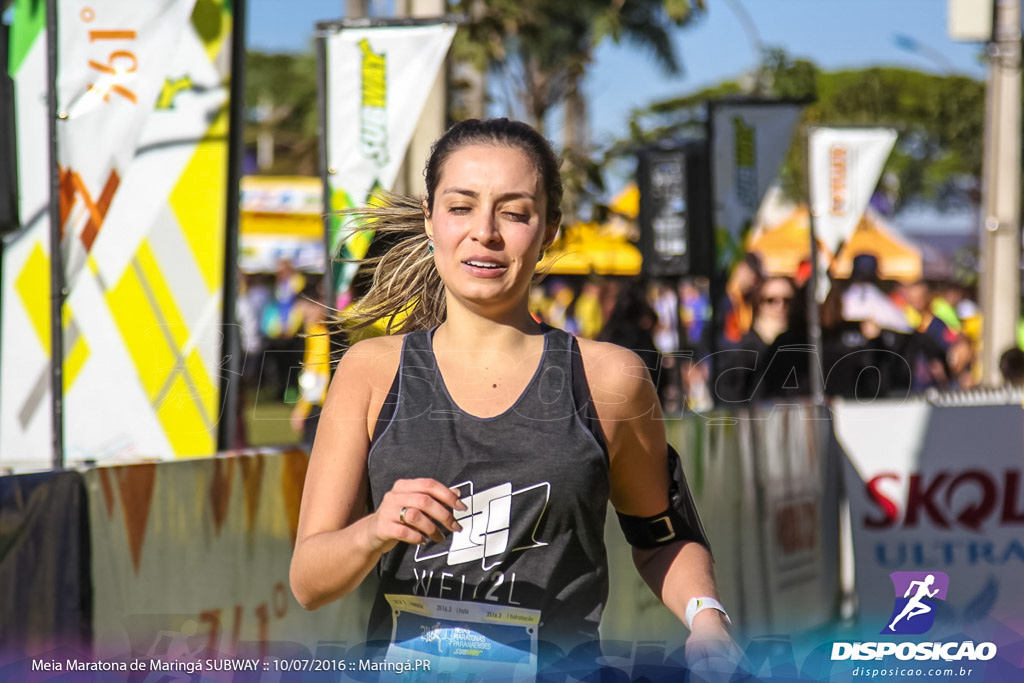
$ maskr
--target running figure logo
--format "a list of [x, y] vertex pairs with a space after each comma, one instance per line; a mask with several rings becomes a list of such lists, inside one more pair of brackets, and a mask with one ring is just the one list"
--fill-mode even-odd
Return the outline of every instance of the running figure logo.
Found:
[[949, 583], [948, 575], [939, 571], [917, 572], [911, 571], [891, 572], [890, 577], [893, 583], [895, 592], [894, 606], [888, 626], [880, 633], [887, 634], [923, 634], [931, 628], [935, 619], [935, 600], [945, 600]]

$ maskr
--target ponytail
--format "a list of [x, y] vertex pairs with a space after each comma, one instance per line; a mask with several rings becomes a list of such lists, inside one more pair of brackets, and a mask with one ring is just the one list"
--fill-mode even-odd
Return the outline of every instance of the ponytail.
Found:
[[339, 313], [337, 321], [347, 331], [361, 330], [383, 321], [385, 334], [403, 333], [432, 328], [444, 321], [446, 306], [443, 283], [436, 269], [428, 246], [422, 204], [413, 198], [388, 192], [379, 192], [373, 205], [346, 212], [353, 224], [375, 231], [375, 239], [394, 241], [394, 245], [381, 255], [362, 259], [359, 263], [373, 270], [372, 284], [367, 294], [348, 309]]

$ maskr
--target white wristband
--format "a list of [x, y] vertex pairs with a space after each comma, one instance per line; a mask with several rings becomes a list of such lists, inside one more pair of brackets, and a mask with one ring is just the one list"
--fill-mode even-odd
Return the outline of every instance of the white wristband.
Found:
[[685, 622], [688, 629], [692, 630], [693, 620], [698, 613], [707, 609], [714, 609], [720, 611], [723, 615], [727, 623], [732, 624], [723, 605], [716, 599], [709, 597], [692, 597], [688, 603], [685, 612]]

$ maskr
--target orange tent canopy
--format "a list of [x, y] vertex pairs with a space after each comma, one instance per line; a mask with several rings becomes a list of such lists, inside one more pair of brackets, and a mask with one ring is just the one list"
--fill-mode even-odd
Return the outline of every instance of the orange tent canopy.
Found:
[[[809, 213], [806, 205], [800, 205], [783, 221], [773, 226], [761, 226], [755, 229], [748, 241], [747, 251], [756, 253], [761, 259], [765, 275], [794, 277], [801, 263], [810, 260], [810, 234]], [[830, 250], [819, 241], [818, 247], [820, 252], [831, 258]]]
[[923, 262], [920, 250], [892, 230], [879, 215], [872, 211], [868, 210], [849, 239], [843, 245], [831, 268], [832, 276], [841, 279], [849, 278], [852, 270], [853, 259], [860, 254], [870, 254], [878, 258], [878, 268], [881, 279], [908, 283], [920, 280], [923, 272]]
[[[826, 247], [819, 241], [819, 249], [832, 261], [831, 272], [834, 277], [842, 279], [849, 277], [854, 257], [860, 254], [873, 254], [878, 260], [881, 279], [910, 282], [920, 279], [922, 272], [922, 258], [919, 250], [900, 236], [874, 212], [869, 209], [851, 236], [840, 249], [838, 256], [833, 258]], [[773, 226], [761, 226], [755, 229], [748, 242], [747, 250], [760, 255], [765, 274], [794, 277], [801, 262], [810, 259], [809, 212], [807, 206], [802, 204], [781, 222]]]

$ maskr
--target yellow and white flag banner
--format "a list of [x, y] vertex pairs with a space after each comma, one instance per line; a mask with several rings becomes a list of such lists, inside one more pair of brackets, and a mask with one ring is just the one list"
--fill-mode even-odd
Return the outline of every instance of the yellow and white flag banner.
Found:
[[833, 253], [837, 253], [839, 247], [853, 232], [867, 207], [897, 137], [896, 131], [888, 128], [836, 128], [816, 127], [808, 133], [808, 165], [810, 202], [816, 235]]
[[68, 287], [72, 287], [104, 222], [106, 213], [136, 152], [142, 130], [162, 89], [170, 61], [188, 25], [196, 0], [162, 0], [134, 4], [117, 0], [92, 0], [78, 8], [62, 6], [58, 19], [59, 36], [57, 94], [59, 112], [58, 133], [58, 162], [60, 171], [62, 234]]
[[[452, 23], [420, 26], [345, 28], [326, 36], [326, 114], [328, 183], [330, 188], [329, 211], [364, 205], [374, 190], [392, 188], [428, 96], [455, 32]], [[367, 239], [363, 245], [346, 244], [348, 257], [362, 258], [368, 245]], [[332, 224], [331, 254], [336, 256], [341, 237], [340, 225]]]
[[[63, 312], [65, 458], [69, 464], [210, 455], [215, 451], [221, 375], [221, 297], [223, 289], [231, 15], [229, 0], [161, 0], [157, 2], [81, 2], [62, 0], [60, 7], [58, 101], [66, 118], [58, 120], [61, 223], [69, 289]], [[13, 30], [26, 35], [11, 72], [15, 82], [21, 231], [4, 244], [0, 338], [0, 466], [17, 470], [49, 467], [51, 436], [50, 254], [49, 249], [46, 84], [46, 33], [42, 19], [25, 11], [35, 0], [19, 0]]]

